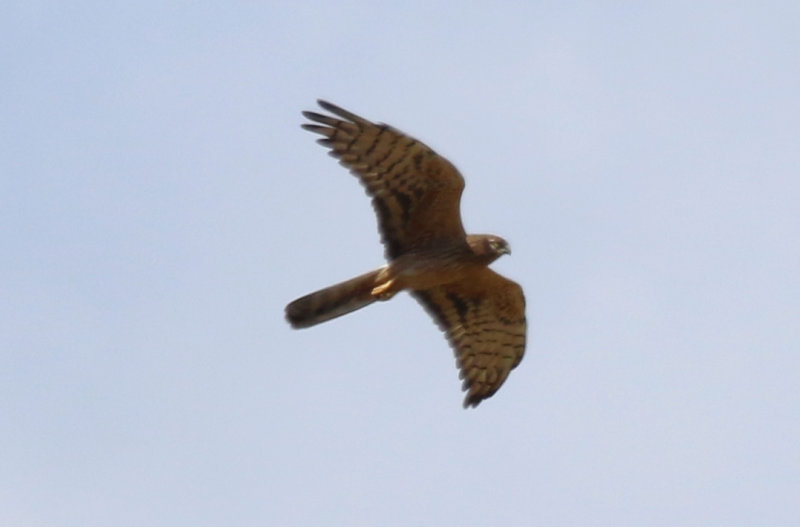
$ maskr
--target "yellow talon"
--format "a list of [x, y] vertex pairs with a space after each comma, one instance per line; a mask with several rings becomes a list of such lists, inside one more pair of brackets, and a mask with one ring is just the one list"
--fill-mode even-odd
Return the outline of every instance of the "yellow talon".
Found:
[[389, 280], [383, 284], [372, 289], [371, 294], [374, 297], [379, 300], [387, 300], [393, 297], [396, 293], [396, 291], [391, 291], [391, 289], [394, 284], [394, 280]]

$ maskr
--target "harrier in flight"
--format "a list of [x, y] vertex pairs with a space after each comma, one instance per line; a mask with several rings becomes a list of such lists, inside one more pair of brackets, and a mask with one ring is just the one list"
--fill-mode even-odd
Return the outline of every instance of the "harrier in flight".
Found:
[[490, 270], [489, 264], [511, 250], [505, 240], [495, 235], [466, 235], [460, 216], [460, 199], [465, 182], [455, 167], [424, 144], [387, 125], [374, 123], [328, 102], [320, 100], [319, 105], [333, 116], [312, 112], [302, 112], [312, 123], [302, 124], [304, 129], [321, 135], [320, 143], [359, 179], [372, 199], [388, 264], [378, 269], [302, 297], [286, 305], [286, 317], [294, 328], [306, 328], [362, 308], [378, 300], [386, 300], [405, 289], [426, 309], [446, 335], [454, 351], [466, 395], [463, 407], [475, 406], [496, 392], [523, 357], [526, 339], [525, 299], [520, 285]]

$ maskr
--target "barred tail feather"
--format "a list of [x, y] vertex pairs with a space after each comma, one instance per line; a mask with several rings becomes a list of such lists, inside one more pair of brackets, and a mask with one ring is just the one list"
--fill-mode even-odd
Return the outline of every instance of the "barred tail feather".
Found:
[[295, 328], [307, 328], [343, 315], [367, 306], [377, 300], [370, 294], [375, 285], [375, 280], [382, 269], [378, 269], [354, 278], [312, 293], [293, 301], [286, 306], [285, 312], [287, 320]]

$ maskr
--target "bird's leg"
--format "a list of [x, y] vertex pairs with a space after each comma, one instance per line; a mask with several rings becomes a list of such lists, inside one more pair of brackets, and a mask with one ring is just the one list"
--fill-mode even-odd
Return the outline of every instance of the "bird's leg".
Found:
[[401, 285], [398, 280], [396, 269], [393, 269], [391, 265], [388, 265], [381, 269], [374, 282], [373, 287], [371, 290], [371, 296], [377, 300], [385, 301], [391, 298], [402, 289]]
[[375, 287], [371, 291], [371, 295], [378, 300], [384, 301], [388, 300], [394, 296], [398, 291], [393, 289], [396, 284], [396, 279], [390, 279], [380, 285]]

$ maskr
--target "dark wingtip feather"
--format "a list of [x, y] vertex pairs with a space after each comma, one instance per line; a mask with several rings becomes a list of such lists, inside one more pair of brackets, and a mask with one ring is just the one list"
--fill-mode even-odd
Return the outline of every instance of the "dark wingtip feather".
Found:
[[340, 117], [348, 120], [354, 123], [371, 124], [368, 120], [345, 109], [322, 99], [318, 99], [317, 102], [322, 108]]
[[304, 130], [323, 135], [329, 136], [333, 134], [333, 129], [329, 127], [315, 124], [305, 123], [300, 125]]
[[337, 113], [344, 110], [340, 107], [326, 100], [322, 99], [317, 99], [318, 105], [322, 108], [333, 113]]
[[465, 398], [463, 402], [463, 408], [466, 409], [471, 407], [475, 408], [482, 402], [483, 398], [476, 394], [468, 394]]

